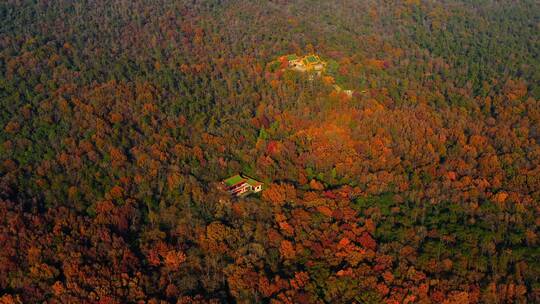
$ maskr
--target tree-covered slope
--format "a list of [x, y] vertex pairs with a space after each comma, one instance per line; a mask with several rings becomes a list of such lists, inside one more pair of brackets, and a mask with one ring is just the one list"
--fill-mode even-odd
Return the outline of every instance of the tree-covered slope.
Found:
[[[59, 1], [3, 1], [0, 6], [0, 214], [0, 303], [232, 303], [534, 303], [540, 301], [539, 227], [540, 205], [540, 49], [540, 5], [534, 1], [174, 1], [63, 0]], [[316, 54], [328, 63], [326, 75], [315, 77], [273, 64], [285, 54]], [[265, 182], [263, 193], [235, 199], [218, 187], [219, 181], [242, 172]], [[352, 96], [336, 91], [332, 81], [355, 92]]]

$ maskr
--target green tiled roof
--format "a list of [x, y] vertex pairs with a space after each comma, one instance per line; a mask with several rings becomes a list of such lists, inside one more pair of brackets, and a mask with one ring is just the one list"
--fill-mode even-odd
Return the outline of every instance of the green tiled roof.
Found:
[[318, 62], [319, 61], [315, 56], [311, 55], [307, 57], [306, 58], [307, 62], [312, 63]]
[[235, 175], [225, 180], [224, 181], [225, 184], [230, 187], [243, 181], [245, 181], [246, 180], [239, 175]]
[[248, 178], [247, 183], [250, 185], [255, 187], [256, 186], [257, 186], [261, 184], [260, 182], [253, 179], [252, 178]]
[[287, 58], [289, 60], [296, 60], [297, 58], [298, 57], [294, 54], [290, 54], [292, 55], [288, 55]]

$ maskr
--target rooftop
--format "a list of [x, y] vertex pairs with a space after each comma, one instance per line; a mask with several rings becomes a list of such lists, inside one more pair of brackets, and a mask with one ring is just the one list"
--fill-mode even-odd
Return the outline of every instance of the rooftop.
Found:
[[315, 63], [320, 61], [319, 58], [318, 58], [314, 55], [308, 55], [310, 56], [306, 56], [305, 58], [308, 63]]
[[261, 185], [262, 183], [251, 178], [248, 178], [247, 181], [248, 184], [255, 187], [256, 186]]
[[241, 182], [245, 181], [245, 179], [239, 175], [234, 175], [236, 176], [233, 176], [224, 180], [223, 182], [229, 187], [237, 184]]
[[287, 56], [287, 60], [291, 61], [292, 60], [296, 60], [298, 57], [294, 54], [289, 55]]

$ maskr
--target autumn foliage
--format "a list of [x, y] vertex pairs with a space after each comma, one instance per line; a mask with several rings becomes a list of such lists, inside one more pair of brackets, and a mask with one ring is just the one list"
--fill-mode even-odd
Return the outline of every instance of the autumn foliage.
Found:
[[[484, 303], [540, 303], [540, 145], [539, 4], [533, 1], [252, 1], [242, 0], [222, 1], [74, 1], [2, 1], [0, 9], [0, 303]], [[219, 181], [240, 172], [264, 181], [262, 193], [235, 199], [219, 188]], [[314, 53], [328, 62], [322, 77], [292, 71], [281, 55]], [[350, 96], [336, 91], [334, 85], [355, 91]]]

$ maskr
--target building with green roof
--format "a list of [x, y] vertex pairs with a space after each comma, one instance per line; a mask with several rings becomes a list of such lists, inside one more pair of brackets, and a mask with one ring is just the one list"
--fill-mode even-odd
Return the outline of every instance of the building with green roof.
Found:
[[293, 60], [297, 60], [298, 58], [296, 54], [289, 54], [291, 55], [287, 55], [287, 60], [291, 61]]
[[231, 187], [242, 182], [245, 182], [245, 179], [241, 177], [241, 176], [237, 174], [224, 180], [223, 182], [226, 186]]
[[235, 196], [241, 196], [246, 195], [250, 193], [256, 193], [262, 191], [263, 183], [256, 180], [250, 177], [238, 174], [223, 180], [222, 183], [227, 191], [231, 194]]
[[310, 56], [306, 56], [305, 59], [308, 63], [312, 63], [312, 64], [316, 63], [320, 61], [320, 59], [314, 55], [308, 55]]

